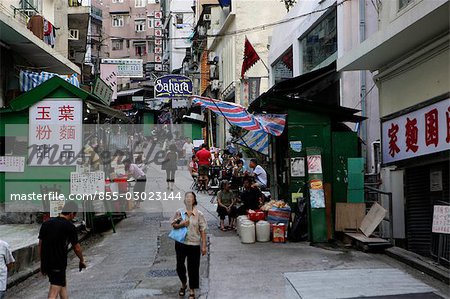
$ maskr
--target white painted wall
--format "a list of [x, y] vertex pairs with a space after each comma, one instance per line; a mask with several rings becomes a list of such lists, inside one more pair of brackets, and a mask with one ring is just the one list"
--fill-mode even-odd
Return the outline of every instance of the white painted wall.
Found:
[[380, 117], [385, 116], [425, 101], [450, 91], [449, 59], [450, 55], [447, 43], [447, 50], [443, 51], [437, 55], [429, 56], [422, 63], [406, 66], [396, 75], [385, 78], [380, 78]]
[[[243, 60], [245, 36], [247, 37], [265, 64], [268, 65], [268, 51], [269, 38], [272, 34], [272, 27], [235, 34], [236, 30], [242, 30], [267, 24], [281, 20], [286, 13], [285, 5], [279, 1], [267, 0], [232, 0], [232, 11], [227, 8], [213, 7], [211, 11], [211, 27], [207, 34], [213, 34], [224, 33], [229, 35], [212, 38], [208, 38], [208, 50], [215, 52], [220, 57], [219, 64], [219, 69], [221, 86], [219, 99], [224, 99], [228, 96], [234, 94], [235, 102], [244, 106], [248, 106], [248, 103], [242, 100], [241, 87], [241, 72]], [[269, 87], [269, 76], [268, 71], [262, 62], [258, 61], [251, 69], [246, 72], [246, 76], [251, 77], [261, 77], [261, 93], [265, 92]], [[217, 125], [217, 138], [218, 142], [217, 146], [223, 147], [228, 135], [228, 129], [226, 129], [222, 118], [219, 118]]]
[[[173, 39], [168, 42], [169, 47], [165, 51], [169, 51], [170, 67], [170, 71], [181, 68], [183, 60], [186, 55], [186, 48], [189, 48], [191, 43], [183, 39], [190, 36], [194, 28], [194, 13], [191, 7], [195, 4], [193, 0], [170, 0], [168, 13], [170, 13], [171, 17], [169, 27], [169, 37]], [[183, 14], [183, 28], [177, 28], [176, 23], [176, 14]]]

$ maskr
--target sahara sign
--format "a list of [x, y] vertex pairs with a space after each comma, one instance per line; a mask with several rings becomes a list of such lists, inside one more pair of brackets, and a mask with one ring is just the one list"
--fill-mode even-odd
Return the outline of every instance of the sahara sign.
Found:
[[156, 79], [154, 88], [155, 92], [155, 98], [166, 98], [183, 97], [187, 97], [192, 95], [192, 91], [193, 87], [192, 81], [188, 77], [177, 75], [166, 75]]

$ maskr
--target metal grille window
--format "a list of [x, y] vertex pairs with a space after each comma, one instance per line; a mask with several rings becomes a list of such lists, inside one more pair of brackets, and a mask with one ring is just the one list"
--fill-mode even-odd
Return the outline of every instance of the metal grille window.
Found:
[[138, 56], [145, 56], [147, 54], [146, 49], [146, 44], [144, 43], [134, 43], [135, 51], [135, 55]]
[[124, 16], [112, 16], [112, 27], [123, 27], [124, 25]]
[[135, 30], [136, 32], [140, 32], [145, 31], [145, 20], [135, 20]]
[[145, 5], [147, 0], [135, 0], [135, 7], [144, 7], [147, 5]]
[[304, 73], [311, 71], [313, 69], [328, 58], [337, 52], [337, 25], [336, 10], [334, 10], [329, 14], [313, 29], [301, 40], [303, 55], [303, 66], [302, 68]]
[[115, 39], [113, 40], [112, 41], [112, 50], [122, 50], [123, 48], [123, 40], [121, 39]]

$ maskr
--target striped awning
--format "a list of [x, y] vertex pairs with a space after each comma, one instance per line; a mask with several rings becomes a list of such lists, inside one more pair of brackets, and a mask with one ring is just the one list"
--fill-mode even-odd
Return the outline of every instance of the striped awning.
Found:
[[63, 79], [75, 86], [80, 88], [80, 82], [79, 84], [77, 73], [70, 76], [66, 75], [61, 75], [53, 73], [45, 72], [40, 72], [40, 73], [22, 70], [20, 72], [20, 80], [19, 78], [20, 88], [21, 92], [27, 92], [53, 77], [58, 76]]
[[264, 114], [256, 115], [251, 114], [243, 107], [237, 104], [228, 102], [220, 101], [209, 98], [195, 96], [191, 98], [193, 106], [200, 106], [210, 110], [219, 115], [225, 117], [230, 124], [238, 126], [249, 131], [259, 131], [278, 136], [282, 135], [286, 121], [286, 114], [274, 114], [268, 115]]
[[244, 135], [237, 139], [232, 141], [235, 143], [261, 153], [265, 155], [268, 155], [269, 143], [269, 138], [268, 134], [262, 131], [247, 131]]

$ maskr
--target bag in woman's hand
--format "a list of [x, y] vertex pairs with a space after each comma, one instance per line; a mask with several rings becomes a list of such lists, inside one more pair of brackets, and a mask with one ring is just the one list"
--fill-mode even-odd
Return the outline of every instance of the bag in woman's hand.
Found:
[[[175, 241], [180, 242], [180, 243], [184, 242], [188, 231], [188, 228], [186, 227], [182, 227], [175, 229], [175, 228], [171, 230], [168, 236]], [[185, 214], [184, 210], [180, 209], [181, 210], [177, 210], [180, 212], [182, 221], [186, 220], [185, 219]]]

